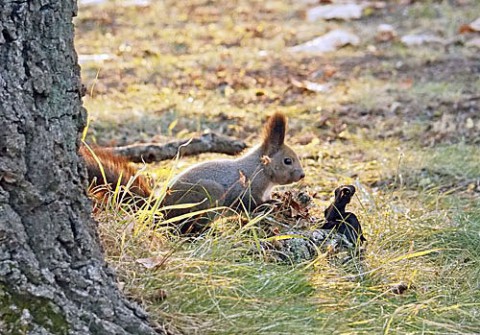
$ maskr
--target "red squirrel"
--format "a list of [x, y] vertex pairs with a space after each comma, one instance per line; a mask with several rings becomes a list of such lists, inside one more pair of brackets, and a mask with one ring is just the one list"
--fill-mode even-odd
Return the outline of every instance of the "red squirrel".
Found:
[[[277, 185], [284, 185], [299, 181], [305, 176], [302, 166], [295, 152], [284, 143], [287, 126], [287, 120], [284, 114], [276, 113], [270, 117], [265, 125], [262, 143], [238, 158], [212, 160], [194, 165], [174, 178], [163, 201], [163, 206], [198, 204], [192, 207], [174, 208], [166, 211], [164, 216], [168, 219], [192, 212], [221, 206], [250, 211], [259, 205], [269, 201], [272, 188]], [[94, 149], [98, 159], [102, 163], [107, 183], [115, 185], [120, 175], [122, 176], [121, 184], [126, 184], [130, 177], [134, 176], [135, 172], [125, 159], [116, 156], [103, 150]], [[81, 148], [80, 153], [85, 159], [90, 180], [96, 177], [98, 184], [103, 177], [96, 161], [87, 148]], [[138, 176], [130, 191], [141, 197], [148, 197], [152, 192], [145, 177]], [[182, 231], [186, 231], [185, 226]]]

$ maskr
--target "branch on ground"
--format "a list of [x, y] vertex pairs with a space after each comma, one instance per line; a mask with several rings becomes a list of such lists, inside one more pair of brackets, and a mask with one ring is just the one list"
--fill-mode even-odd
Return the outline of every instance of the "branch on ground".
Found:
[[239, 153], [246, 148], [246, 144], [242, 141], [233, 139], [213, 133], [207, 133], [199, 137], [186, 140], [173, 141], [165, 144], [150, 143], [140, 144], [134, 144], [126, 146], [110, 148], [113, 153], [124, 157], [133, 162], [148, 162], [161, 161], [175, 158], [179, 152], [181, 157], [200, 154], [209, 152], [222, 153], [230, 155], [234, 155]]

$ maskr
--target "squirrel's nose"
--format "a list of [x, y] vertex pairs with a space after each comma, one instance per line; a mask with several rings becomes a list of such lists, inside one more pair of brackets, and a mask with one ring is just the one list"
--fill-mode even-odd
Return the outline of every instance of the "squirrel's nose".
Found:
[[305, 177], [305, 173], [302, 171], [299, 177], [300, 180], [304, 178]]

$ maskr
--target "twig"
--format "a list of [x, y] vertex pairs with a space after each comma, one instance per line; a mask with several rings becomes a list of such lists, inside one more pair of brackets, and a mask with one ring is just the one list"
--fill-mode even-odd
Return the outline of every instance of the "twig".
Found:
[[178, 152], [180, 156], [196, 155], [208, 152], [222, 153], [230, 155], [234, 155], [239, 153], [246, 148], [246, 144], [242, 141], [233, 139], [213, 133], [207, 133], [195, 138], [185, 140], [175, 141], [164, 144], [152, 143], [138, 144], [134, 144], [126, 146], [109, 148], [113, 153], [125, 157], [129, 160], [135, 162], [150, 162], [168, 160], [176, 157]]

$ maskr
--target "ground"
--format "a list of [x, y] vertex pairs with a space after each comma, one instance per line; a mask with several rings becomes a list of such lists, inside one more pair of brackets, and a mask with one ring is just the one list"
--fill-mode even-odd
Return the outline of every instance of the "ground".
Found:
[[[471, 334], [480, 333], [480, 235], [480, 151], [478, 147], [480, 126], [480, 49], [466, 45], [479, 33], [459, 34], [460, 27], [476, 19], [480, 11], [478, 1], [387, 1], [384, 7], [364, 9], [362, 19], [349, 21], [306, 21], [305, 12], [317, 4], [306, 1], [245, 1], [227, 2], [201, 0], [153, 2], [144, 6], [118, 1], [80, 7], [76, 25], [76, 45], [82, 67], [83, 82], [89, 92], [83, 100], [91, 118], [86, 141], [109, 145], [188, 138], [204, 131], [214, 131], [245, 140], [251, 146], [259, 140], [261, 126], [267, 116], [278, 110], [289, 116], [289, 133], [287, 140], [299, 153], [307, 176], [301, 183], [283, 188], [305, 189], [318, 194], [315, 203], [319, 212], [330, 202], [334, 187], [349, 183], [356, 185], [359, 194], [350, 206], [363, 224], [368, 243], [364, 260], [341, 265], [320, 256], [315, 262], [291, 266], [268, 262], [245, 245], [256, 238], [253, 224], [239, 230], [237, 218], [227, 218], [217, 225], [229, 227], [193, 242], [169, 235], [162, 227], [152, 228], [152, 213], [133, 213], [113, 205], [111, 210], [96, 213], [108, 261], [118, 272], [120, 284], [126, 294], [145, 305], [153, 320], [164, 320], [171, 332], [210, 334]], [[325, 54], [292, 53], [288, 48], [312, 39], [338, 27], [358, 34], [362, 42]], [[146, 168], [161, 188], [168, 177], [195, 162], [220, 156], [207, 153], [199, 157], [152, 164]], [[407, 46], [400, 42], [399, 36], [428, 33], [440, 37], [441, 43]], [[392, 24], [399, 38], [382, 42], [376, 40], [378, 24]], [[326, 92], [316, 92], [303, 87], [307, 81], [326, 85]]]

